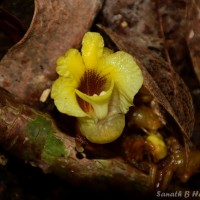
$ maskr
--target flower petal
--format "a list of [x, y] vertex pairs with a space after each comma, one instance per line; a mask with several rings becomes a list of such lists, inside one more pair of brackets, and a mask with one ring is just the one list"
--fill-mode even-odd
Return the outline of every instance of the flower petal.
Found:
[[85, 70], [85, 66], [84, 65], [83, 60], [80, 53], [77, 49], [69, 49], [65, 54], [65, 55], [58, 58], [57, 62], [57, 66], [56, 70], [59, 75], [62, 76], [67, 77], [71, 76], [77, 80], [80, 80], [80, 76], [81, 78]]
[[58, 110], [62, 113], [77, 117], [83, 117], [88, 116], [80, 107], [77, 101], [75, 91], [76, 86], [77, 88], [77, 82], [74, 80], [70, 80], [72, 79], [64, 77], [60, 77], [52, 84], [51, 96], [54, 100], [54, 102]]
[[111, 77], [114, 81], [116, 87], [119, 93], [121, 111], [124, 113], [128, 112], [129, 107], [133, 105], [133, 99], [135, 95], [139, 90], [143, 83], [143, 78], [142, 73], [140, 69], [136, 63], [131, 55], [122, 51], [118, 51], [118, 52], [111, 54], [107, 56], [103, 57], [99, 60], [98, 67], [101, 68], [102, 74], [103, 75], [107, 74], [109, 73]]
[[99, 33], [93, 32], [87, 32], [84, 36], [82, 42], [82, 48], [81, 50], [83, 59], [85, 64], [88, 69], [95, 68], [97, 65], [98, 58], [102, 56], [104, 44], [104, 41], [102, 37]]
[[87, 102], [91, 104], [93, 108], [95, 113], [95, 117], [97, 117], [97, 119], [102, 119], [107, 115], [108, 111], [108, 106], [110, 98], [111, 97], [114, 86], [114, 82], [112, 81], [109, 89], [107, 90], [109, 91], [102, 91], [100, 95], [96, 95], [90, 96], [81, 92], [82, 91], [76, 90], [76, 94], [82, 99]]
[[147, 141], [149, 141], [153, 147], [153, 151], [154, 155], [157, 160], [164, 159], [162, 158], [166, 157], [167, 153], [167, 147], [164, 141], [162, 136], [158, 133], [159, 134], [151, 134], [147, 137]]
[[112, 142], [119, 138], [123, 132], [123, 131], [125, 124], [125, 115], [123, 114], [116, 114], [102, 120], [100, 120], [97, 122], [96, 123], [93, 119], [86, 117], [80, 118], [79, 117], [77, 123], [78, 121], [77, 128], [78, 126], [80, 131], [90, 142], [100, 144], [104, 144]]
[[113, 53], [114, 52], [110, 49], [106, 47], [104, 47], [103, 50], [102, 56], [107, 56]]

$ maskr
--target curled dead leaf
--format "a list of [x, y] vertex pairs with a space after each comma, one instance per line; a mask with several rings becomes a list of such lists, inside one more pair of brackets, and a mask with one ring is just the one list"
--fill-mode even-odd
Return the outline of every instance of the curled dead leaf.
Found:
[[177, 124], [180, 130], [183, 135], [185, 140], [189, 141], [192, 134], [193, 129], [194, 125], [194, 111], [192, 98], [189, 90], [184, 82], [176, 72], [162, 58], [154, 54], [150, 50], [136, 46], [131, 38], [113, 31], [109, 28], [99, 26], [106, 33], [119, 49], [127, 52], [134, 56], [142, 70], [144, 78], [144, 85], [149, 91], [160, 105], [168, 112]]
[[79, 46], [83, 35], [90, 27], [95, 17], [102, 5], [102, 0], [89, 1], [91, 0], [83, 1], [79, 0], [77, 1], [69, 0], [59, 1], [53, 0], [43, 1], [35, 0], [35, 8], [33, 18], [30, 26], [24, 37], [14, 46], [13, 46], [3, 58], [0, 63], [0, 72], [1, 76], [0, 81], [0, 86], [6, 89], [20, 98], [25, 104], [36, 106], [43, 91], [44, 90], [50, 87], [52, 82], [56, 78], [55, 65], [57, 58], [65, 52], [69, 48]]

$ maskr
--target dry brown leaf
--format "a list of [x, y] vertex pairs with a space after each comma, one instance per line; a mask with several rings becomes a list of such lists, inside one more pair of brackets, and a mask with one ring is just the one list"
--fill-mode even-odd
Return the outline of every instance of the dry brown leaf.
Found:
[[[185, 36], [185, 32], [183, 28], [186, 22], [186, 16], [187, 0], [180, 0], [176, 2], [169, 0], [165, 2], [158, 0], [149, 1], [147, 0], [143, 1], [127, 0], [125, 1], [116, 1], [119, 3], [108, 1], [106, 2], [102, 12], [103, 17], [102, 24], [109, 28], [103, 28], [104, 30], [114, 42], [117, 47], [130, 53], [137, 58], [142, 68], [145, 79], [144, 85], [145, 85], [158, 101], [172, 117], [176, 122], [184, 135], [188, 139], [191, 137], [194, 125], [194, 110], [191, 95], [185, 83], [174, 70], [179, 71], [179, 68], [183, 68], [188, 62], [184, 61], [187, 59], [185, 48], [185, 43], [182, 42]], [[172, 49], [176, 51], [171, 52]], [[178, 10], [175, 13], [174, 10]], [[126, 27], [124, 25], [126, 21]]]
[[180, 77], [163, 59], [156, 55], [151, 53], [151, 51], [147, 49], [139, 47], [134, 44], [132, 37], [128, 37], [113, 31], [109, 28], [101, 27], [116, 45], [118, 49], [123, 50], [129, 53], [135, 57], [138, 63], [142, 70], [144, 78], [144, 85], [155, 98], [160, 105], [169, 113], [178, 125], [185, 139], [190, 139], [193, 130], [194, 124], [194, 112], [192, 98], [190, 93], [187, 87], [183, 81]]
[[75, 1], [71, 0], [65, 0], [61, 1], [53, 0], [43, 0], [45, 1], [35, 0], [35, 10], [31, 25], [22, 40], [9, 50], [7, 54], [3, 58], [0, 63], [0, 86], [6, 89], [13, 94], [19, 97], [24, 103], [36, 106], [42, 93], [42, 91], [50, 87], [52, 82], [56, 77], [55, 67], [57, 58], [64, 53], [69, 48], [78, 47], [84, 34], [90, 27], [95, 17], [102, 5], [103, 0], [96, 0], [92, 1], [88, 0], [84, 1], [79, 0]]

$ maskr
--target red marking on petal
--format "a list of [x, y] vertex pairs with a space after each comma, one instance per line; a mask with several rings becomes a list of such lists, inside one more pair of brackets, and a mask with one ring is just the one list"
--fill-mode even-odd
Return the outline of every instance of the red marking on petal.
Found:
[[[86, 71], [80, 81], [80, 86], [79, 84], [78, 90], [85, 94], [90, 95], [88, 96], [93, 96], [94, 94], [98, 95], [103, 91], [104, 91], [106, 86], [107, 80], [106, 76], [100, 76], [100, 74], [95, 71], [97, 70], [89, 70], [87, 71]], [[84, 111], [88, 113], [92, 113], [94, 112], [93, 108], [90, 104], [79, 97], [77, 95], [77, 100], [80, 106]]]
[[81, 92], [91, 96], [95, 94], [99, 95], [105, 88], [105, 83], [106, 85], [107, 80], [106, 76], [101, 76], [94, 70], [88, 70], [88, 72], [87, 70], [81, 79], [80, 84], [78, 90], [81, 91]]

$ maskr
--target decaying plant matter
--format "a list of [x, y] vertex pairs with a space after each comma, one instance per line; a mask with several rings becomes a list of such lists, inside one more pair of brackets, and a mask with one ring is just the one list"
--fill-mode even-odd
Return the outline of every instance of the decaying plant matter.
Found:
[[[171, 62], [169, 47], [164, 42], [165, 32], [159, 23], [165, 13], [166, 9], [162, 2], [157, 0], [147, 1], [120, 1], [116, 5], [109, 1], [76, 1], [66, 0], [61, 2], [56, 0], [44, 1], [35, 0], [35, 11], [31, 25], [23, 39], [8, 51], [0, 63], [0, 93], [0, 143], [8, 152], [30, 164], [41, 169], [45, 173], [52, 173], [76, 185], [86, 185], [92, 189], [99, 188], [113, 187], [128, 193], [150, 194], [158, 190], [167, 191], [184, 190], [183, 183], [187, 189], [187, 183], [200, 169], [200, 153], [191, 140], [195, 121], [193, 101], [190, 91], [174, 67], [175, 63]], [[104, 36], [105, 44], [113, 50], [126, 52], [133, 56], [142, 73], [144, 80], [143, 85], [135, 96], [133, 103], [125, 117], [125, 128], [119, 138], [107, 144], [94, 144], [78, 134], [75, 127], [76, 118], [59, 113], [48, 95], [53, 82], [57, 78], [56, 69], [56, 61], [59, 56], [64, 55], [65, 51], [71, 48], [80, 48], [82, 38], [87, 31], [93, 29]], [[136, 12], [145, 8], [151, 8], [151, 18], [145, 18], [145, 12]], [[149, 19], [154, 22], [153, 27], [148, 27]], [[92, 24], [99, 13], [97, 20], [98, 25]], [[168, 0], [168, 7], [173, 6], [172, 2]], [[77, 6], [80, 12], [73, 13]], [[115, 17], [113, 10], [120, 12]], [[131, 15], [130, 9], [134, 10], [135, 15]], [[180, 6], [180, 16], [184, 6]], [[156, 31], [155, 27], [159, 28], [163, 31]], [[139, 18], [143, 18], [144, 22], [142, 20], [136, 23]], [[161, 13], [155, 13], [156, 8]], [[190, 5], [192, 9], [195, 1]], [[56, 13], [52, 19], [52, 12]], [[188, 42], [189, 48], [192, 43]], [[196, 57], [192, 56], [194, 62]]]

